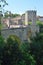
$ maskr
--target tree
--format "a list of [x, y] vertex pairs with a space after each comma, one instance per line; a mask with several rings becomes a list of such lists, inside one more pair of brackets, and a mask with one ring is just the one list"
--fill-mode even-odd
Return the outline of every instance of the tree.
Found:
[[0, 65], [1, 65], [3, 56], [3, 52], [5, 44], [4, 39], [1, 35], [0, 37]]
[[21, 15], [19, 14], [15, 13], [17, 14], [12, 14], [12, 17], [16, 17]]
[[30, 48], [31, 54], [32, 55], [33, 55], [36, 61], [36, 65], [43, 65], [43, 35], [37, 34], [36, 33], [36, 37], [34, 37], [31, 39], [32, 41], [30, 45], [31, 49]]
[[18, 65], [18, 63], [21, 59], [21, 55], [22, 57], [21, 52], [19, 49], [18, 43], [20, 43], [18, 37], [17, 37], [13, 35], [12, 35], [8, 37], [10, 38], [7, 39], [6, 46], [4, 48], [3, 54], [2, 65]]
[[[0, 0], [0, 26], [1, 24], [1, 19], [3, 15], [3, 8], [6, 7], [4, 6], [9, 4], [5, 1], [5, 0]], [[0, 29], [0, 36], [1, 34], [1, 27]]]
[[18, 16], [20, 16], [20, 14], [14, 14], [10, 12], [12, 11], [6, 11], [4, 14], [4, 18], [6, 18], [10, 17], [14, 18]]
[[[22, 43], [21, 47], [20, 47], [22, 54], [23, 58], [22, 56], [22, 62], [26, 65], [35, 65], [36, 61], [35, 63], [34, 56], [33, 57], [30, 53], [30, 46], [29, 42], [25, 43]], [[21, 63], [21, 65], [22, 65], [22, 64]]]

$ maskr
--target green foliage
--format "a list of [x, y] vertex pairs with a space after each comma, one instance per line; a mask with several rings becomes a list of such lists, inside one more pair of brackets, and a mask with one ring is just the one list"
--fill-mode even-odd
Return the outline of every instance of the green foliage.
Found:
[[4, 18], [12, 17], [13, 18], [21, 15], [19, 14], [14, 14], [8, 11], [4, 13]]
[[[14, 64], [17, 65], [19, 60], [20, 60], [20, 57], [22, 56], [18, 46], [18, 42], [16, 38], [16, 36], [14, 37], [14, 36], [10, 36], [7, 40], [6, 42], [4, 40], [2, 36], [0, 36], [0, 65], [14, 65]], [[5, 44], [6, 43], [6, 44]]]
[[22, 43], [20, 47], [21, 51], [24, 52], [28, 52], [29, 54], [30, 50], [30, 45], [27, 41], [26, 43]]
[[9, 4], [5, 1], [7, 0], [0, 0], [0, 36], [1, 34], [1, 19], [3, 16], [3, 10], [5, 6], [6, 5], [7, 5]]
[[17, 64], [22, 65], [26, 65], [25, 61], [23, 60], [22, 60]]
[[32, 41], [30, 45], [31, 51], [30, 49], [32, 56], [33, 54], [36, 61], [36, 65], [43, 65], [43, 36], [39, 34], [36, 34], [36, 37], [34, 37], [31, 39]]
[[15, 44], [17, 43], [19, 46], [21, 42], [20, 39], [20, 38], [15, 35], [10, 35], [8, 39], [7, 38], [7, 43], [12, 44], [12, 41], [14, 45]]
[[[22, 56], [20, 50], [19, 49], [18, 43], [19, 43], [19, 38], [16, 36], [15, 35], [10, 35], [9, 38], [7, 39], [7, 44], [6, 44], [6, 47], [4, 47], [5, 50], [4, 50], [4, 53], [3, 54], [4, 54], [4, 56], [3, 56], [3, 61], [5, 61], [3, 62], [4, 63], [4, 65], [6, 65], [6, 64], [9, 65], [10, 64], [10, 65], [17, 65], [20, 59], [21, 60], [21, 56]], [[7, 63], [5, 64], [5, 63]], [[6, 55], [5, 55], [6, 54]]]
[[7, 37], [6, 43], [3, 37], [1, 35], [0, 38], [0, 65], [43, 65], [43, 35], [39, 34], [36, 34], [36, 36], [32, 38], [31, 39], [31, 43], [27, 42], [25, 42], [21, 44], [21, 43], [20, 39], [16, 36], [14, 35], [10, 35], [8, 39]]
[[[3, 8], [6, 4], [7, 5], [9, 4], [5, 1], [7, 0], [0, 0], [0, 6], [1, 6], [3, 2]], [[1, 4], [1, 2], [2, 2], [2, 3]]]
[[21, 15], [20, 14], [12, 14], [12, 17], [16, 17]]
[[39, 21], [36, 21], [36, 24], [39, 25], [43, 25], [43, 22]]
[[[43, 22], [39, 21], [36, 21], [36, 25], [43, 25]], [[33, 23], [30, 21], [27, 23], [31, 25]]]
[[1, 65], [3, 56], [3, 51], [5, 44], [4, 39], [1, 35], [0, 37], [0, 65]]
[[1, 35], [0, 37], [0, 47], [3, 47], [4, 45], [4, 39]]
[[27, 41], [27, 43], [22, 43], [21, 48], [20, 48], [23, 56], [23, 60], [24, 60], [26, 65], [35, 65], [35, 61], [34, 58], [30, 53], [30, 45]]

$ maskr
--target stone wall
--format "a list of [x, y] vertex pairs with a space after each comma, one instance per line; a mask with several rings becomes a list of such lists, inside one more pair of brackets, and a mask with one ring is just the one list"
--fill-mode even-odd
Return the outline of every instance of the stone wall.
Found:
[[27, 31], [30, 30], [26, 27], [24, 28], [20, 27], [22, 28], [17, 28], [5, 29], [1, 30], [1, 33], [2, 35], [5, 39], [9, 37], [9, 35], [15, 35], [19, 37], [22, 41], [25, 40], [27, 40]]
[[[13, 28], [4, 29], [1, 31], [2, 35], [4, 38], [8, 38], [10, 34], [11, 35], [15, 35], [19, 37], [22, 41], [25, 40], [27, 40], [29, 36], [32, 34], [32, 36], [34, 36], [36, 32], [39, 32], [39, 27], [40, 26], [36, 25], [36, 11], [28, 11], [25, 13], [26, 14], [21, 17], [23, 21], [20, 22], [19, 20], [20, 25], [21, 24], [23, 23], [20, 23], [24, 21], [25, 23], [25, 27]], [[30, 21], [33, 23], [30, 25], [28, 25], [29, 20]], [[30, 33], [31, 33], [31, 34], [30, 34]]]

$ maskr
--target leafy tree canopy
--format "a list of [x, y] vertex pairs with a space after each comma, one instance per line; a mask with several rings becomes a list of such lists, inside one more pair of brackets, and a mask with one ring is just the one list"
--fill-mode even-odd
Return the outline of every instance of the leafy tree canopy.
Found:
[[11, 17], [13, 18], [14, 17], [20, 16], [20, 14], [14, 14], [9, 11], [8, 11], [4, 13], [4, 17], [6, 18]]

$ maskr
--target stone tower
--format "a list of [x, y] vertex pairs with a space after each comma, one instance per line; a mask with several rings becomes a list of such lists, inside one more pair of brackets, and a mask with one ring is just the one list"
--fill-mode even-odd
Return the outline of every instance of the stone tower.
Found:
[[31, 11], [26, 11], [25, 16], [25, 25], [29, 26], [27, 25], [29, 24], [27, 23], [32, 22], [32, 24], [30, 26], [32, 34], [33, 35], [35, 35], [36, 29], [36, 11], [30, 10]]
[[32, 22], [32, 25], [36, 25], [36, 11], [30, 10], [31, 11], [26, 11], [25, 16], [25, 25], [28, 25], [29, 22]]

